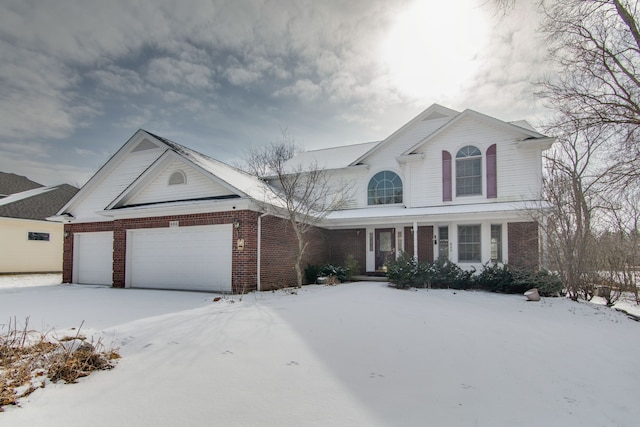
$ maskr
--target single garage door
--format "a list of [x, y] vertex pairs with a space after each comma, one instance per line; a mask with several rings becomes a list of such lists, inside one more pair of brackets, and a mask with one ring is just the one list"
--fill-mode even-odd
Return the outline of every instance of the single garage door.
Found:
[[113, 257], [113, 232], [87, 232], [85, 233], [74, 233], [74, 263], [73, 282], [80, 284], [87, 284], [112, 285]]
[[232, 224], [162, 228], [130, 230], [127, 236], [127, 260], [127, 277], [129, 286], [139, 288], [173, 289], [224, 292], [231, 292], [232, 262]]

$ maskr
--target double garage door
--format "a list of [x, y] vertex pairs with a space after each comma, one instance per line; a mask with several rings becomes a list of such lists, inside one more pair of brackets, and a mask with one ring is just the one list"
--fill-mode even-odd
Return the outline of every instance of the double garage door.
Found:
[[[126, 283], [128, 287], [140, 288], [194, 290], [202, 291], [231, 292], [232, 264], [232, 224], [128, 230], [127, 237]], [[76, 233], [80, 234], [111, 234], [103, 237], [106, 241], [110, 238], [110, 248], [113, 247], [113, 233]], [[82, 280], [83, 274], [78, 274], [79, 283], [90, 283]], [[82, 269], [82, 256], [78, 268]], [[107, 282], [111, 284], [111, 273]]]

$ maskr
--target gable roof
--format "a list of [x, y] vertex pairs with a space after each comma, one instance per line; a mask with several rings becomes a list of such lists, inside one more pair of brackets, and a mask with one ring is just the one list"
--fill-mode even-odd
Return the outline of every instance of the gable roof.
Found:
[[365, 159], [384, 147], [390, 144], [417, 124], [422, 121], [436, 120], [440, 119], [453, 118], [457, 117], [460, 113], [456, 111], [434, 103], [385, 139], [355, 160], [351, 165], [355, 165], [360, 163]]
[[0, 198], [13, 194], [41, 187], [43, 187], [43, 185], [30, 180], [27, 177], [10, 173], [0, 172]]
[[174, 152], [202, 170], [217, 182], [223, 184], [241, 195], [257, 198], [262, 197], [265, 185], [261, 180], [250, 174], [223, 162], [212, 158], [168, 139], [158, 136], [146, 131], [143, 131], [164, 143]]
[[297, 154], [285, 163], [285, 170], [295, 171], [299, 168], [306, 169], [307, 166], [316, 165], [322, 169], [341, 169], [350, 166], [365, 154], [378, 145], [382, 141], [375, 141], [373, 142], [363, 143], [329, 148], [302, 152]]
[[14, 194], [0, 200], [0, 217], [6, 217], [24, 219], [43, 220], [53, 215], [73, 197], [78, 192], [77, 188], [67, 184], [63, 184], [56, 186], [40, 187]]
[[403, 153], [403, 156], [412, 154], [433, 139], [466, 118], [471, 117], [489, 124], [520, 133], [526, 137], [522, 140], [534, 140], [545, 141], [550, 139], [550, 138], [536, 131], [526, 122], [522, 123], [522, 121], [510, 123], [495, 118], [470, 109], [466, 109], [455, 117], [426, 137]]
[[[89, 180], [71, 200], [58, 211], [57, 215], [60, 219], [65, 216], [98, 186], [127, 155], [134, 152], [147, 150], [151, 148], [159, 148], [165, 151], [159, 152], [156, 158], [141, 170], [129, 181], [122, 187], [116, 188], [100, 206], [98, 210], [110, 210], [118, 207], [118, 202], [122, 201], [134, 191], [138, 191], [144, 186], [146, 178], [154, 173], [158, 168], [163, 166], [163, 160], [170, 156], [176, 156], [196, 169], [213, 181], [225, 187], [238, 196], [264, 200], [265, 196], [266, 183], [247, 173], [218, 160], [212, 158], [175, 142], [142, 129], [139, 129]], [[154, 204], [180, 202], [180, 200], [168, 200]]]

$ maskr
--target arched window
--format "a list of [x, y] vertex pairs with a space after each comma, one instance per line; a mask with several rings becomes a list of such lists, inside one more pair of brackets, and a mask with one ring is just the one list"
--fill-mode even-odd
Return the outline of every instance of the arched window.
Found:
[[175, 185], [186, 184], [186, 175], [180, 170], [173, 172], [170, 176], [168, 183], [170, 185]]
[[478, 195], [482, 194], [482, 155], [480, 150], [473, 146], [466, 146], [459, 150], [456, 156], [456, 196], [467, 195]]
[[368, 204], [371, 205], [403, 203], [403, 193], [402, 182], [399, 176], [395, 173], [391, 171], [382, 171], [373, 176], [369, 182], [368, 187]]

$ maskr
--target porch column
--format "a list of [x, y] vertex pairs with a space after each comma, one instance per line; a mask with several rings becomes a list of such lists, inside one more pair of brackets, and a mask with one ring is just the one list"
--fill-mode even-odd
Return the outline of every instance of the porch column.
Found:
[[413, 226], [413, 247], [414, 259], [418, 261], [418, 225], [417, 221], [414, 221]]

